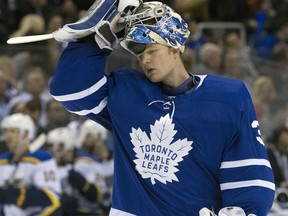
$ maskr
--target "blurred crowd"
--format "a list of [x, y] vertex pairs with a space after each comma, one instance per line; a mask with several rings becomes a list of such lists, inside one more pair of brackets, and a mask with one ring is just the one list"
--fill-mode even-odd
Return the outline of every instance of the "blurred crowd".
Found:
[[[267, 147], [270, 160], [275, 172], [275, 178], [277, 186], [288, 186], [288, 70], [288, 0], [166, 0], [162, 1], [173, 8], [182, 15], [188, 24], [191, 32], [185, 51], [182, 56], [186, 69], [190, 72], [197, 75], [209, 74], [242, 80], [250, 92], [255, 108], [263, 139]], [[0, 6], [0, 122], [4, 117], [20, 112], [29, 115], [37, 126], [37, 134], [48, 133], [57, 128], [68, 128], [74, 138], [78, 137], [85, 120], [66, 111], [59, 102], [53, 100], [49, 93], [49, 82], [65, 44], [57, 42], [53, 39], [36, 43], [13, 45], [6, 45], [7, 39], [11, 37], [51, 33], [66, 24], [77, 21], [94, 2], [93, 0], [1, 0]], [[123, 66], [137, 67], [137, 60], [130, 54], [117, 46], [111, 55], [114, 61], [107, 60], [107, 73]], [[91, 154], [97, 152], [96, 157], [101, 161], [111, 160], [113, 156], [113, 140], [111, 134], [107, 133], [100, 152], [92, 150]], [[2, 153], [6, 148], [3, 141], [0, 147]], [[95, 149], [100, 148], [95, 143]]]

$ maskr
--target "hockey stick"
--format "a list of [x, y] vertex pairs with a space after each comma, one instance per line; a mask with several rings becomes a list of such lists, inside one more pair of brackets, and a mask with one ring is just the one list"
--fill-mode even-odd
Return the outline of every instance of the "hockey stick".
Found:
[[44, 133], [40, 134], [29, 146], [29, 153], [33, 153], [38, 150], [44, 145], [46, 141], [46, 136], [48, 136]]
[[53, 38], [52, 33], [48, 34], [42, 34], [40, 35], [28, 36], [14, 37], [7, 40], [7, 43], [10, 44], [18, 44], [34, 42], [46, 40], [51, 39]]
[[[66, 38], [62, 41], [68, 42], [73, 41], [81, 36], [85, 36], [87, 34], [92, 33], [92, 29], [100, 20], [104, 19], [105, 13], [113, 9], [115, 4], [118, 0], [96, 0], [93, 4], [87, 11], [85, 15], [77, 22], [64, 25], [63, 27], [49, 34], [44, 34], [31, 36], [27, 36], [15, 37], [11, 38], [6, 42], [9, 44], [18, 44], [34, 42], [52, 39], [53, 38], [61, 42], [63, 38]], [[99, 14], [99, 17], [95, 12], [96, 10]]]
[[[46, 140], [46, 134], [43, 133], [39, 135], [33, 142], [28, 144], [28, 148], [24, 148], [19, 150], [17, 154], [19, 155], [19, 156], [12, 159], [11, 163], [17, 163], [22, 157], [24, 155], [27, 153], [33, 153], [39, 149], [45, 144]], [[18, 148], [22, 146], [20, 145], [18, 145]], [[17, 148], [16, 147], [16, 152], [17, 152]]]
[[[70, 42], [75, 41], [80, 38], [94, 31], [93, 27], [94, 28], [97, 23], [104, 19], [110, 22], [118, 13], [122, 12], [128, 8], [132, 8], [138, 6], [142, 0], [96, 0], [86, 13], [87, 14], [77, 22], [64, 25], [63, 27], [49, 34], [45, 34], [29, 36], [14, 37], [7, 40], [7, 44], [18, 44], [34, 42], [52, 39], [53, 38], [61, 42]], [[119, 19], [119, 23], [125, 22], [128, 20], [123, 17]]]
[[18, 163], [21, 159], [26, 153], [33, 153], [40, 149], [44, 144], [45, 144], [47, 135], [44, 133], [40, 134], [32, 143], [28, 144], [29, 145], [27, 151], [22, 153], [22, 155], [19, 159], [18, 157], [16, 162], [16, 160], [13, 161], [12, 159], [12, 163], [16, 163], [16, 166], [12, 173], [8, 182], [9, 185], [13, 185], [13, 184], [15, 180], [15, 175], [18, 169]]

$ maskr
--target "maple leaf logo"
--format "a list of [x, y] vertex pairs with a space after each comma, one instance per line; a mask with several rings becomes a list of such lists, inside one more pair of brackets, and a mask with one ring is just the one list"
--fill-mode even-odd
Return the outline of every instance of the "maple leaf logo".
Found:
[[176, 167], [183, 159], [183, 157], [187, 155], [192, 148], [193, 141], [188, 141], [187, 138], [173, 142], [174, 137], [178, 130], [174, 130], [174, 125], [172, 122], [172, 117], [171, 119], [168, 113], [166, 116], [160, 118], [160, 120], [156, 120], [154, 125], [150, 125], [151, 132], [149, 138], [146, 133], [139, 128], [138, 129], [132, 128], [132, 132], [130, 133], [131, 141], [134, 146], [133, 150], [135, 151], [137, 159], [133, 160], [136, 165], [137, 170], [141, 175], [143, 179], [150, 178], [153, 185], [156, 183], [156, 179], [164, 184], [168, 184], [166, 182], [179, 181], [175, 173], [179, 171]]

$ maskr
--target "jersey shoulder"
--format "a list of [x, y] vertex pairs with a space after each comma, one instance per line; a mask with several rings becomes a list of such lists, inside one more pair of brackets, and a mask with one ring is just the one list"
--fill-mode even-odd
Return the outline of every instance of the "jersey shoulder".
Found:
[[39, 150], [33, 153], [30, 153], [23, 157], [21, 161], [24, 162], [28, 162], [37, 164], [38, 163], [44, 162], [52, 159], [52, 157], [47, 151], [43, 150]]
[[76, 155], [75, 162], [79, 162], [80, 161], [90, 163], [99, 161], [98, 158], [93, 155], [82, 149], [80, 149], [76, 151]]
[[244, 83], [240, 80], [239, 80], [211, 75], [206, 75], [208, 76], [196, 76], [196, 80], [197, 78], [199, 83], [196, 89], [196, 91], [198, 91], [199, 96], [203, 99], [207, 99], [216, 101], [229, 104], [236, 104], [234, 105], [240, 104], [244, 97], [245, 98], [250, 97], [250, 96], [246, 87]]
[[111, 75], [118, 78], [119, 79], [121, 78], [126, 79], [130, 77], [134, 79], [135, 77], [140, 79], [144, 79], [147, 80], [147, 79], [144, 73], [138, 70], [133, 69], [129, 68], [121, 68], [115, 71], [111, 72]]
[[1, 165], [5, 164], [8, 164], [10, 159], [11, 159], [12, 155], [12, 153], [10, 152], [4, 152], [0, 154], [0, 165], [3, 164]]

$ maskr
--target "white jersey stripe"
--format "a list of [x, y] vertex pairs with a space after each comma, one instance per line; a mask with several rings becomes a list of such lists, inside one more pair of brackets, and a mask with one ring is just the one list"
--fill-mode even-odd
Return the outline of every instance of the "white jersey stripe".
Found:
[[252, 166], [258, 165], [261, 166], [265, 166], [271, 168], [270, 162], [268, 160], [264, 159], [246, 159], [244, 160], [230, 161], [222, 162], [221, 165], [220, 169], [237, 168], [237, 167]]
[[69, 112], [77, 114], [83, 116], [87, 115], [91, 113], [98, 114], [106, 107], [107, 103], [107, 101], [108, 97], [105, 97], [99, 104], [98, 106], [94, 107], [94, 108], [89, 110], [73, 111], [68, 110]]
[[257, 180], [240, 181], [236, 182], [232, 182], [220, 184], [221, 191], [226, 190], [239, 188], [256, 186], [263, 187], [273, 190], [275, 190], [275, 184], [271, 182], [257, 179]]
[[136, 216], [136, 215], [123, 211], [117, 209], [111, 208], [109, 215], [110, 216]]
[[88, 96], [92, 94], [101, 88], [107, 81], [107, 79], [105, 75], [104, 77], [92, 86], [82, 91], [70, 94], [57, 96], [52, 95], [52, 97], [56, 100], [60, 102], [63, 102], [68, 101], [81, 99]]
[[202, 84], [203, 84], [204, 80], [205, 79], [207, 75], [195, 75], [200, 78], [200, 81], [196, 87], [197, 90]]

